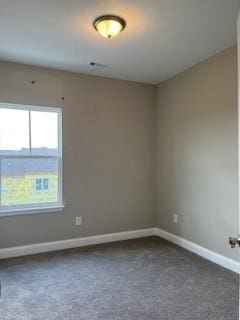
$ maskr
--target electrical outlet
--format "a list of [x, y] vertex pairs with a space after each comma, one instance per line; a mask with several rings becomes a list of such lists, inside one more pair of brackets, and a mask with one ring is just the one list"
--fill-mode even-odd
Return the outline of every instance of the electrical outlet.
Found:
[[75, 224], [76, 226], [80, 226], [82, 223], [82, 217], [80, 216], [78, 217], [76, 217], [75, 220]]
[[178, 214], [174, 214], [173, 217], [173, 221], [174, 223], [178, 223]]

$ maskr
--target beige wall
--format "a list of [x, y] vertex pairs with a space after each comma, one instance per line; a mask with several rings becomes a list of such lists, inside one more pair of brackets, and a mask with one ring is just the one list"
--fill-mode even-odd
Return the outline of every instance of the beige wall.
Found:
[[[158, 87], [157, 108], [157, 201], [158, 227], [173, 233], [226, 256], [233, 258], [237, 257], [237, 250], [231, 251], [227, 243], [228, 235], [238, 235], [238, 186], [237, 163], [237, 49], [233, 47], [163, 83]], [[173, 224], [173, 216], [176, 212], [179, 216], [179, 224]]]
[[[1, 62], [0, 67], [0, 101], [4, 102], [50, 106], [62, 106], [61, 96], [66, 96], [63, 105], [63, 194], [66, 207], [63, 213], [37, 214], [21, 216], [0, 217], [0, 248], [98, 234], [152, 227], [156, 225], [155, 214], [155, 97], [156, 90], [154, 86], [90, 76], [61, 72], [40, 68]], [[83, 216], [83, 224], [80, 228], [75, 226], [75, 216]], [[35, 80], [37, 84], [31, 85], [31, 80]]]
[[[227, 242], [228, 235], [238, 235], [237, 125], [237, 49], [233, 47], [165, 82], [157, 87], [130, 82], [64, 72], [10, 63], [0, 63], [0, 102], [4, 102], [63, 107], [63, 191], [66, 207], [62, 213], [39, 214], [7, 217], [0, 217], [0, 247], [5, 247], [92, 235], [158, 226], [209, 249], [235, 259], [238, 251], [230, 251]], [[75, 216], [83, 216], [83, 226], [75, 227]], [[176, 212], [179, 216], [179, 224], [174, 224], [172, 218]], [[31, 84], [31, 80], [36, 80], [35, 86]]]

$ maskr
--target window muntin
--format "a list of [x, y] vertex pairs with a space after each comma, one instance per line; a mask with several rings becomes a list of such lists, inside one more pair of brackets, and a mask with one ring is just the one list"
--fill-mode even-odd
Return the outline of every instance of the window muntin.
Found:
[[[40, 107], [0, 104], [0, 203], [0, 212], [22, 209], [27, 209], [62, 206], [62, 192], [61, 169], [62, 162], [61, 141], [61, 109], [57, 108]], [[19, 123], [16, 118], [20, 119]], [[9, 130], [7, 124], [9, 124]]]

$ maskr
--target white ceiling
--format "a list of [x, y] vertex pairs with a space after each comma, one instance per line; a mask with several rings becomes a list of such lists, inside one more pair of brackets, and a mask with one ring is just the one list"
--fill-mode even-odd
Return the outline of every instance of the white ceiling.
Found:
[[[236, 43], [236, 25], [240, 2], [235, 0], [97, 0], [0, 0], [0, 59], [5, 60], [45, 66], [66, 70], [155, 84], [176, 74], [187, 68]], [[98, 16], [104, 14], [118, 14], [127, 21], [127, 27], [117, 38], [110, 40], [102, 38], [92, 27], [92, 21]], [[92, 67], [88, 65], [92, 61], [107, 65], [107, 67]]]

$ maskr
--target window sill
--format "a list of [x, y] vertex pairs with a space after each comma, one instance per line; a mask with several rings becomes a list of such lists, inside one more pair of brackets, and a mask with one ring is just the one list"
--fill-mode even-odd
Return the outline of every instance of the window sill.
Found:
[[0, 219], [1, 217], [12, 216], [22, 215], [35, 214], [44, 213], [59, 212], [63, 211], [63, 210], [65, 206], [63, 205], [58, 205], [56, 206], [43, 207], [27, 208], [14, 209], [6, 210], [0, 210]]

